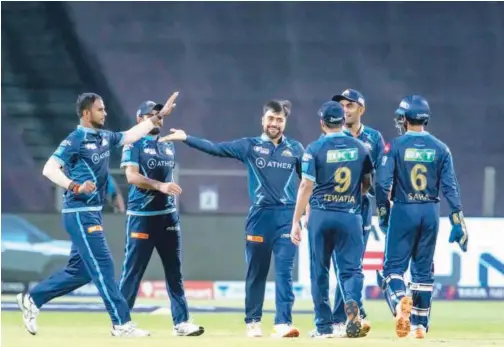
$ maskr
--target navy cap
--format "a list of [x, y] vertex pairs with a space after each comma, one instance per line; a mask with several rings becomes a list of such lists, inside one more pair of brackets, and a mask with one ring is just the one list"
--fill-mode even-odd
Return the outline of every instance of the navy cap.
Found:
[[163, 104], [158, 104], [152, 101], [144, 101], [139, 107], [137, 111], [136, 116], [138, 117], [149, 114], [154, 110], [159, 111], [163, 108]]
[[342, 124], [344, 121], [344, 111], [342, 107], [338, 102], [332, 101], [328, 101], [323, 104], [319, 110], [319, 115], [323, 121], [327, 124]]
[[352, 89], [346, 89], [344, 92], [339, 95], [337, 95], [333, 96], [332, 100], [338, 102], [342, 101], [340, 100], [345, 100], [356, 103], [363, 107], [365, 107], [365, 100], [363, 96], [359, 91]]

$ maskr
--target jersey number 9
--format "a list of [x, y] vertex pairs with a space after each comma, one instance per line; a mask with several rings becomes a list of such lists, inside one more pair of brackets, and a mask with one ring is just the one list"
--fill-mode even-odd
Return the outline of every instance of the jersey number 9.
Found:
[[425, 174], [427, 173], [427, 169], [425, 165], [421, 164], [416, 164], [412, 169], [410, 174], [410, 178], [413, 189], [417, 191], [422, 191], [426, 189], [427, 185], [427, 178]]
[[343, 193], [347, 191], [349, 189], [351, 182], [351, 170], [347, 167], [340, 167], [335, 171], [334, 175], [334, 179], [336, 183], [334, 190], [339, 193]]

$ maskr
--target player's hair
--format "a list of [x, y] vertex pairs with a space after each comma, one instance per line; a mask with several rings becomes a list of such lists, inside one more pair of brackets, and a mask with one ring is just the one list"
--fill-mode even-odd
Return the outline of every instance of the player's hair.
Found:
[[93, 93], [85, 93], [78, 95], [78, 97], [76, 103], [76, 111], [79, 118], [83, 116], [83, 111], [87, 109], [87, 110], [91, 109], [92, 106], [96, 100], [100, 100], [102, 99], [100, 95]]
[[283, 112], [285, 115], [285, 117], [288, 117], [291, 111], [292, 105], [291, 101], [285, 100], [272, 100], [268, 102], [263, 106], [263, 114], [270, 110], [274, 112], [275, 113], [279, 113]]
[[324, 126], [325, 126], [330, 129], [342, 128], [344, 123], [342, 122], [337, 124], [325, 122], [324, 120]]

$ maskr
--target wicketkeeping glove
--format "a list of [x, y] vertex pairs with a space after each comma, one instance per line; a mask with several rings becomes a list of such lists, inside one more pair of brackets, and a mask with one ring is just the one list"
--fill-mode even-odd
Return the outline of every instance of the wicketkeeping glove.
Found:
[[386, 203], [378, 205], [377, 208], [377, 212], [379, 220], [379, 226], [382, 232], [385, 234], [387, 233], [389, 225], [389, 221], [391, 205], [389, 200], [387, 200]]
[[468, 234], [462, 211], [454, 212], [454, 213], [450, 214], [449, 218], [452, 225], [452, 229], [449, 238], [449, 243], [457, 242], [463, 252], [467, 252], [468, 238]]

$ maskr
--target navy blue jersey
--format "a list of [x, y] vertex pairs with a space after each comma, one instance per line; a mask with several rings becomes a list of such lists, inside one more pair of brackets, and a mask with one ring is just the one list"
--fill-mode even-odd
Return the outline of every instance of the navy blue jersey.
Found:
[[302, 165], [303, 177], [315, 183], [313, 192], [310, 201], [311, 208], [316, 209], [338, 211], [352, 213], [361, 213], [362, 183], [364, 175], [373, 173], [373, 165], [369, 151], [360, 140], [348, 136], [343, 131], [323, 136], [308, 146], [304, 155]]
[[[175, 150], [172, 142], [158, 142], [158, 137], [147, 136], [132, 144], [124, 146], [121, 163], [121, 168], [128, 166], [135, 166], [139, 168], [139, 172], [144, 176], [160, 182], [173, 182], [173, 172], [175, 165]], [[156, 190], [143, 189], [131, 184], [128, 196], [127, 215], [148, 216], [167, 214], [175, 211], [175, 201], [173, 195], [167, 195]]]
[[378, 170], [377, 195], [377, 203], [381, 203], [386, 200], [391, 189], [391, 197], [394, 202], [413, 204], [433, 202], [438, 202], [440, 185], [444, 195], [447, 200], [452, 211], [461, 211], [461, 204], [458, 184], [455, 174], [450, 150], [445, 144], [427, 132], [409, 132], [394, 139], [390, 144], [390, 150], [383, 157]]
[[301, 176], [301, 159], [304, 149], [302, 145], [297, 141], [283, 137], [279, 144], [275, 145], [266, 135], [258, 137], [244, 138], [229, 142], [215, 143], [191, 136], [187, 137], [186, 143], [190, 146], [212, 155], [237, 159], [243, 162], [248, 170], [249, 196], [253, 206], [295, 206], [299, 180]]
[[67, 190], [64, 195], [63, 212], [96, 211], [101, 211], [106, 198], [110, 151], [110, 146], [122, 146], [123, 132], [112, 132], [104, 130], [96, 130], [79, 126], [63, 140], [52, 156], [58, 161], [63, 168], [66, 176], [77, 183], [81, 184], [87, 181], [92, 181], [96, 186], [96, 190], [89, 194], [75, 194], [71, 191]]

